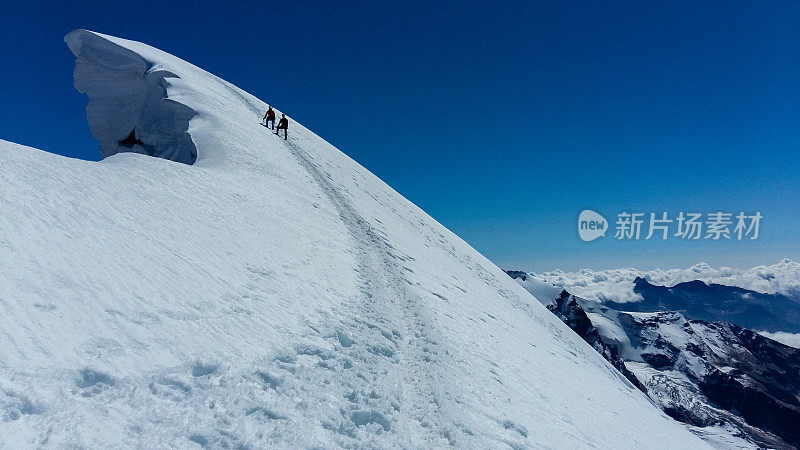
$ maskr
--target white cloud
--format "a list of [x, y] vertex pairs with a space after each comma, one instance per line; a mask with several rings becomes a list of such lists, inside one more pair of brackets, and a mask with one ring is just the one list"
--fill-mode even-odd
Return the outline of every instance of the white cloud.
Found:
[[758, 333], [768, 338], [772, 339], [781, 343], [788, 346], [796, 348], [800, 348], [800, 334], [796, 334], [784, 332], [778, 332], [772, 333], [764, 331], [759, 331]]
[[676, 269], [643, 271], [631, 268], [627, 268], [596, 271], [585, 269], [575, 272], [564, 272], [560, 270], [540, 273], [533, 273], [530, 275], [546, 282], [561, 286], [573, 294], [591, 300], [608, 300], [618, 302], [638, 301], [642, 298], [633, 292], [633, 280], [638, 276], [643, 277], [653, 284], [670, 286], [683, 282], [695, 280], [732, 286], [769, 294], [779, 293], [796, 296], [800, 295], [800, 263], [787, 259], [770, 266], [759, 266], [748, 269], [735, 269], [727, 267], [714, 268], [705, 263], [698, 263], [686, 269]]

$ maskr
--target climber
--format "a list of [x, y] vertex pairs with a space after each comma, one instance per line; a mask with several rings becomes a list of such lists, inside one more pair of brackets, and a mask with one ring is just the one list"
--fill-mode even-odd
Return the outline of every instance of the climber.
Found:
[[272, 128], [274, 131], [275, 127], [275, 112], [270, 105], [269, 107], [268, 105], [268, 109], [263, 119], [265, 127], [269, 127], [269, 123], [272, 122]]
[[284, 130], [284, 136], [285, 140], [288, 139], [288, 120], [285, 116], [285, 114], [282, 114], [282, 118], [278, 121], [277, 129], [275, 133], [277, 135], [279, 135], [279, 130]]

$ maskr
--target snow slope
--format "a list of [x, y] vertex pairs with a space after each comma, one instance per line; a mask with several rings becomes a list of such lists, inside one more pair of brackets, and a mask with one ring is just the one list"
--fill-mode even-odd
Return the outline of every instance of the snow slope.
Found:
[[267, 105], [240, 89], [177, 58], [143, 44], [85, 31], [74, 31], [65, 38], [76, 57], [76, 87], [89, 95], [88, 120], [106, 158], [99, 163], [73, 160], [0, 140], [0, 447], [69, 446], [108, 447], [235, 447], [388, 446], [697, 448], [704, 443], [662, 413], [593, 350], [515, 282], [468, 245], [341, 152], [292, 120], [288, 142], [277, 138], [257, 123]]

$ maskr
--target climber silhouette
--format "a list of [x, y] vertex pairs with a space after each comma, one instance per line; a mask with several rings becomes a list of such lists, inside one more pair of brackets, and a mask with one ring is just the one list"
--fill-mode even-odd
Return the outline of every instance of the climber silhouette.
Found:
[[270, 105], [269, 107], [268, 105], [268, 109], [263, 119], [261, 120], [264, 120], [264, 125], [265, 127], [269, 127], [269, 123], [272, 122], [272, 128], [274, 131], [275, 127], [275, 116], [276, 118], [275, 112]]
[[279, 134], [280, 130], [284, 130], [284, 136], [285, 140], [288, 139], [288, 120], [283, 113], [281, 118], [278, 122], [277, 129], [275, 133], [275, 134], [279, 136]]

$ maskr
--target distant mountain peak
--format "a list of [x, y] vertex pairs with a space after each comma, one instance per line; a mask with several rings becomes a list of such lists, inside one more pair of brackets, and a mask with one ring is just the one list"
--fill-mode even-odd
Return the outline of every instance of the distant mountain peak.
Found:
[[619, 302], [607, 301], [603, 303], [619, 310], [637, 312], [679, 311], [689, 319], [730, 322], [745, 328], [773, 332], [779, 331], [800, 333], [800, 304], [781, 294], [765, 294], [737, 287], [705, 282], [701, 280], [694, 280], [680, 283], [670, 286], [655, 285], [641, 277], [635, 277], [633, 291], [643, 300], [634, 302]]
[[[745, 439], [757, 447], [793, 448], [800, 442], [800, 351], [730, 323], [688, 319], [679, 311], [626, 312], [576, 297], [564, 289], [552, 299], [540, 299], [542, 303], [603, 356], [628, 379], [646, 393], [671, 417], [695, 427], [699, 435], [703, 436], [707, 429], [723, 424], [732, 436]], [[636, 284], [651, 286], [658, 291], [676, 288], [679, 292], [700, 284], [682, 283], [672, 288], [651, 285], [641, 277]], [[520, 282], [524, 287], [531, 283]]]
[[701, 280], [693, 280], [690, 281], [679, 283], [673, 286], [672, 288], [685, 289], [702, 289], [710, 286]]

